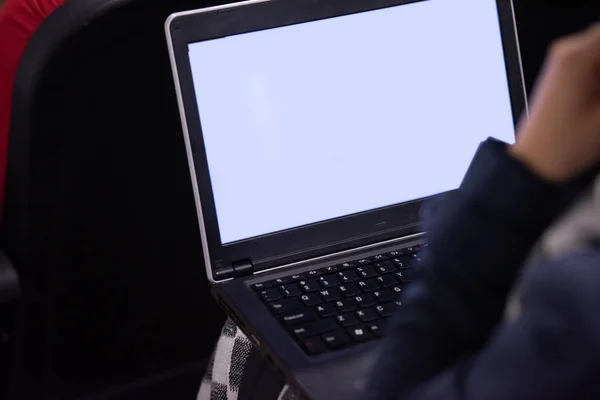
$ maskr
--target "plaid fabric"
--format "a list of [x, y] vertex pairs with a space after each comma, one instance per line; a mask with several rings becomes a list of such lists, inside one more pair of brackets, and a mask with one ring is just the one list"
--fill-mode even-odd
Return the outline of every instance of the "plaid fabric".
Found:
[[[248, 397], [260, 397], [255, 394], [248, 394], [240, 393], [240, 388], [248, 362], [250, 354], [253, 349], [253, 344], [236, 325], [232, 320], [228, 319], [223, 328], [200, 388], [197, 400], [236, 400]], [[299, 400], [300, 396], [289, 385], [285, 385], [276, 400]]]

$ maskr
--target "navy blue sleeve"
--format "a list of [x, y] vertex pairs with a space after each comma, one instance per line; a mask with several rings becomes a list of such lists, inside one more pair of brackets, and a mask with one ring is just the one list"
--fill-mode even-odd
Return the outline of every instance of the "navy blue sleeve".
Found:
[[600, 252], [596, 251], [576, 254], [531, 268], [521, 285], [521, 311], [515, 319], [505, 322], [495, 330], [483, 349], [471, 358], [461, 361], [432, 379], [422, 383], [408, 398], [416, 400], [433, 399], [455, 400], [508, 399], [600, 399], [600, 321], [597, 316], [600, 297]]
[[[490, 139], [480, 146], [459, 190], [452, 195], [448, 204], [430, 227], [428, 239], [429, 244], [420, 278], [405, 291], [403, 308], [390, 325], [389, 337], [382, 342], [381, 354], [369, 380], [364, 398], [379, 399], [394, 399], [409, 398], [410, 394], [432, 379], [437, 378], [453, 366], [468, 362], [472, 355], [478, 352], [502, 319], [507, 297], [531, 248], [541, 234], [557, 216], [561, 209], [561, 190], [537, 177], [523, 165], [508, 155], [505, 144]], [[453, 374], [452, 380], [465, 378]]]

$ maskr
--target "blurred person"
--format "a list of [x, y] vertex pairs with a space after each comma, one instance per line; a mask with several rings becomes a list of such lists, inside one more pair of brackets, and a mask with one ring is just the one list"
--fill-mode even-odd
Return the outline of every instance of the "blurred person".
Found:
[[[515, 145], [510, 146], [490, 139], [480, 146], [459, 190], [448, 197], [442, 207], [432, 212], [427, 251], [419, 279], [405, 291], [403, 308], [391, 325], [363, 397], [369, 399], [593, 399], [600, 397], [600, 291], [600, 175], [593, 183], [600, 164], [600, 27], [599, 23], [585, 31], [558, 41], [553, 45], [534, 94], [529, 119], [521, 122]], [[509, 293], [518, 287], [517, 302], [505, 313]], [[533, 263], [527, 263], [537, 242]]]

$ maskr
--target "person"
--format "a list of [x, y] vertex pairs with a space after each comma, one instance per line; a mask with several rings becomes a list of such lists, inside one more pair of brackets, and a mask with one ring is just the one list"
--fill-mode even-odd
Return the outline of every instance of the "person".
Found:
[[[521, 122], [514, 146], [489, 139], [480, 146], [459, 190], [447, 198], [430, 225], [427, 249], [419, 278], [405, 290], [402, 309], [393, 320], [364, 393], [364, 399], [571, 399], [600, 398], [600, 318], [600, 256], [599, 237], [591, 237], [588, 246], [580, 246], [577, 251], [539, 259], [536, 264], [525, 268], [532, 250], [543, 235], [588, 187], [600, 164], [600, 23], [585, 31], [560, 40], [553, 44], [533, 96], [529, 119]], [[519, 311], [505, 319], [507, 299], [515, 286], [519, 288]]]
[[2, 203], [4, 192], [4, 185], [6, 170], [6, 161], [9, 137], [11, 106], [13, 84], [20, 58], [27, 44], [42, 22], [56, 9], [66, 1], [64, 0], [8, 0], [0, 2], [0, 125], [0, 211], [2, 207]]

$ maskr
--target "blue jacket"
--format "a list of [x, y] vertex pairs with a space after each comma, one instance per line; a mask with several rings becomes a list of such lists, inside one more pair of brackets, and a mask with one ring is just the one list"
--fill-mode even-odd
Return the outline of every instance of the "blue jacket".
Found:
[[[406, 289], [403, 308], [390, 326], [389, 337], [383, 342], [379, 361], [371, 377], [364, 398], [375, 399], [600, 399], [600, 252], [587, 252], [544, 264], [521, 277], [522, 267], [534, 243], [566, 207], [576, 193], [575, 187], [557, 187], [544, 182], [507, 154], [504, 144], [489, 139], [481, 145], [459, 190], [451, 195], [446, 205], [429, 227], [429, 243], [420, 278]], [[517, 281], [521, 288], [521, 315], [516, 319], [505, 323], [504, 312], [507, 296]]]

